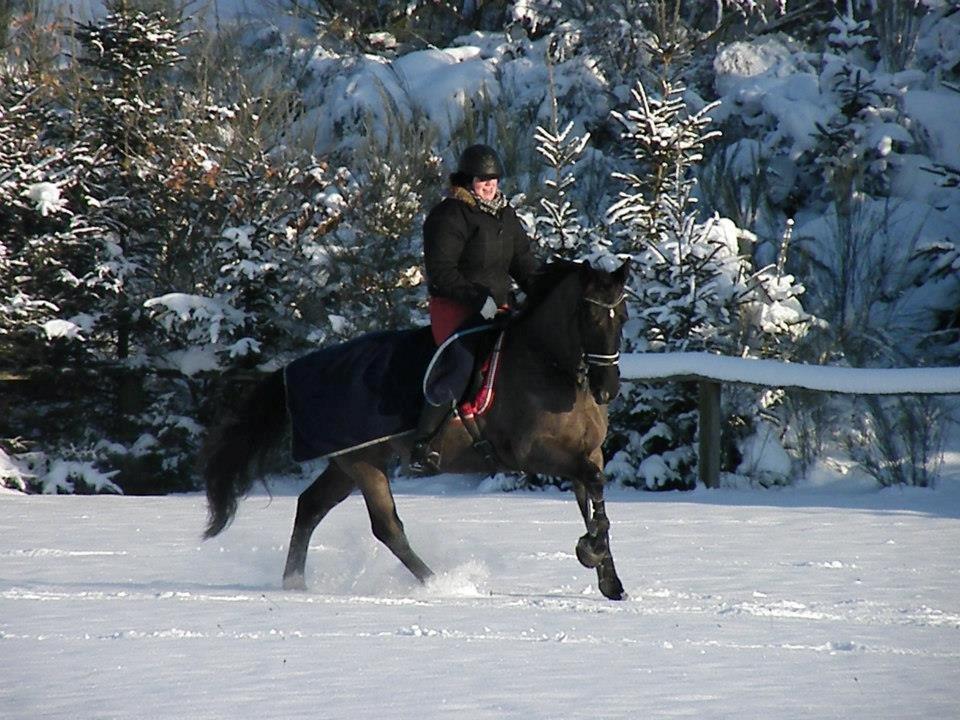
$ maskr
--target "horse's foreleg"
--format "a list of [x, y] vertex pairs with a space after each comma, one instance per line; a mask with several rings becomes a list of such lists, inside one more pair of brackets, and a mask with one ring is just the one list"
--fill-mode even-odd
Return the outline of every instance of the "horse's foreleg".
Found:
[[283, 588], [291, 590], [306, 590], [305, 567], [310, 539], [316, 527], [327, 513], [349, 495], [355, 486], [354, 481], [332, 462], [325, 471], [300, 495], [283, 577]]
[[404, 527], [396, 511], [396, 506], [387, 477], [382, 471], [370, 465], [366, 465], [358, 475], [358, 481], [366, 503], [374, 536], [390, 549], [391, 551], [422, 584], [434, 574], [412, 549], [405, 534]]
[[624, 598], [624, 588], [616, 572], [609, 542], [609, 530], [610, 524], [605, 511], [605, 504], [602, 500], [592, 500], [593, 517], [588, 525], [588, 533], [578, 543], [578, 558], [580, 554], [580, 545], [586, 537], [591, 537], [589, 543], [593, 554], [599, 557], [599, 562], [596, 566], [599, 586], [603, 595], [609, 599], [620, 600]]
[[625, 597], [622, 584], [617, 575], [610, 549], [609, 534], [610, 523], [606, 513], [604, 498], [605, 477], [601, 470], [603, 459], [599, 448], [587, 458], [555, 443], [541, 443], [536, 446], [534, 455], [525, 458], [524, 464], [529, 467], [535, 467], [538, 472], [566, 477], [572, 480], [579, 508], [588, 531], [578, 541], [576, 549], [578, 559], [585, 567], [597, 569], [599, 586], [604, 596], [610, 599], [619, 600]]
[[597, 569], [600, 590], [605, 597], [616, 600], [624, 599], [624, 590], [616, 571], [610, 548], [609, 535], [610, 522], [606, 514], [604, 495], [604, 487], [606, 479], [596, 464], [590, 463], [589, 472], [574, 481], [574, 487], [578, 503], [588, 532], [579, 539], [576, 549], [578, 559], [585, 567]]
[[573, 484], [576, 499], [588, 533], [583, 535], [577, 543], [576, 552], [578, 559], [584, 566], [591, 569], [599, 566], [606, 549], [598, 546], [598, 535], [599, 527], [594, 518], [591, 503], [586, 485], [581, 479], [574, 479]]

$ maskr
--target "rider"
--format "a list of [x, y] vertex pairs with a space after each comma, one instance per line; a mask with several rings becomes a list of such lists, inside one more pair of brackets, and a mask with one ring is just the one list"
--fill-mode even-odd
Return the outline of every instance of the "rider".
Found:
[[[451, 175], [448, 196], [432, 209], [424, 224], [424, 257], [429, 293], [429, 309], [434, 340], [439, 345], [467, 321], [474, 321], [479, 316], [488, 322], [499, 312], [509, 308], [511, 297], [511, 278], [523, 288], [542, 264], [532, 251], [531, 242], [514, 211], [498, 187], [505, 170], [498, 154], [491, 146], [476, 144], [466, 148], [460, 156], [456, 172]], [[439, 468], [440, 454], [430, 447], [430, 442], [440, 431], [459, 397], [451, 397], [449, 401], [437, 406], [426, 400], [416, 431], [409, 466], [414, 473], [436, 472]]]

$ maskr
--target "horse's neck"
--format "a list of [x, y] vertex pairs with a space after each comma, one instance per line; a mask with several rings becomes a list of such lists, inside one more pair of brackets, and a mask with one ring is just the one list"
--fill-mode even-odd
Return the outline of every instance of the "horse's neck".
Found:
[[576, 277], [567, 277], [541, 303], [515, 325], [514, 339], [518, 346], [560, 367], [564, 372], [575, 374], [581, 362], [582, 354], [576, 303], [580, 292], [579, 283]]

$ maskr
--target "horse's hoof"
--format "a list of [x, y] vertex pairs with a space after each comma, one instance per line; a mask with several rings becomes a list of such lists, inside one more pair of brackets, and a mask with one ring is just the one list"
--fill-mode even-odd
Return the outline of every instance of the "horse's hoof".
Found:
[[576, 554], [579, 561], [584, 567], [591, 569], [598, 567], [604, 558], [604, 554], [598, 553], [592, 548], [592, 538], [588, 535], [584, 535], [578, 541], [576, 548]]
[[607, 599], [619, 601], [626, 598], [626, 594], [618, 577], [614, 576], [613, 578], [601, 580], [599, 586], [601, 592]]
[[304, 575], [298, 573], [283, 577], [283, 590], [300, 591], [305, 591], [307, 588]]

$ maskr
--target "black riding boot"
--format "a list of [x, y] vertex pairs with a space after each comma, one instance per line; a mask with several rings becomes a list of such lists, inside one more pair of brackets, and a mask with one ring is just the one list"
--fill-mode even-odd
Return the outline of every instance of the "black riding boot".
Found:
[[431, 441], [439, 434], [452, 412], [452, 406], [448, 405], [436, 406], [425, 400], [418, 422], [410, 455], [408, 467], [410, 474], [417, 476], [423, 476], [437, 473], [440, 469], [440, 452], [430, 447]]

